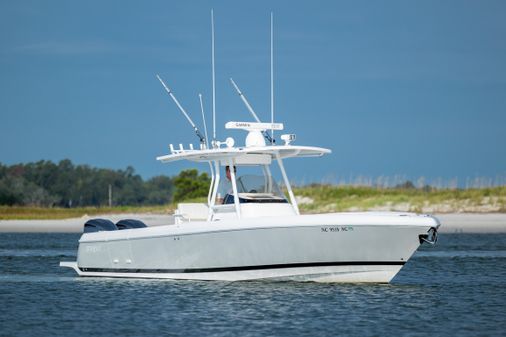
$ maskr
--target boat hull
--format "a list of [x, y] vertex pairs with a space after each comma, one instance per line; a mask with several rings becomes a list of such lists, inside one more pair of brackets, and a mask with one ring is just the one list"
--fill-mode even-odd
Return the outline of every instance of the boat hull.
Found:
[[392, 218], [390, 222], [385, 218], [366, 224], [360, 221], [360, 217], [335, 217], [334, 221], [321, 217], [308, 215], [302, 223], [294, 224], [288, 219], [277, 219], [278, 224], [274, 226], [271, 219], [266, 218], [263, 224], [243, 223], [233, 225], [225, 223], [201, 227], [197, 224], [176, 225], [142, 229], [84, 234], [79, 246], [77, 263], [64, 265], [75, 269], [80, 276], [104, 277], [183, 279], [233, 281], [262, 279], [328, 282], [364, 282], [389, 283], [420, 245], [420, 237], [439, 225], [436, 220], [430, 217], [411, 219]]
[[272, 268], [266, 269], [216, 272], [186, 273], [156, 271], [150, 272], [119, 270], [103, 270], [85, 271], [77, 266], [77, 262], [62, 262], [60, 266], [73, 268], [77, 272], [79, 276], [90, 277], [131, 278], [165, 279], [184, 280], [234, 281], [262, 280], [279, 281], [317, 282], [328, 283], [389, 283], [394, 276], [399, 272], [403, 264], [362, 264], [327, 266], [295, 267]]

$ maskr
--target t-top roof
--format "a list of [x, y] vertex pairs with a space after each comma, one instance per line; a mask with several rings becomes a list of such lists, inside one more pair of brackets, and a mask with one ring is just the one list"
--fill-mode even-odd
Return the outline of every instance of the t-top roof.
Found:
[[[307, 146], [285, 145], [279, 146], [247, 147], [230, 147], [213, 149], [197, 150], [190, 149], [188, 150], [174, 150], [171, 154], [157, 157], [156, 159], [164, 163], [172, 162], [180, 160], [187, 160], [195, 162], [223, 161], [233, 159], [237, 159], [241, 157], [254, 157], [252, 156], [247, 156], [253, 154], [264, 155], [262, 156], [258, 156], [259, 160], [257, 164], [263, 164], [263, 161], [259, 158], [269, 156], [272, 160], [278, 153], [281, 159], [296, 157], [317, 157], [331, 153], [331, 149]], [[249, 164], [255, 164], [253, 161]]]

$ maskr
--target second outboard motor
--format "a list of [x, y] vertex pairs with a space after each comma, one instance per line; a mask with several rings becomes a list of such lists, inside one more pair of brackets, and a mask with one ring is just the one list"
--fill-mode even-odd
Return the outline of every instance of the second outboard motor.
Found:
[[106, 219], [90, 219], [85, 223], [84, 228], [84, 233], [94, 232], [105, 231], [111, 231], [116, 230], [118, 229], [115, 224], [111, 221]]
[[119, 230], [128, 229], [143, 228], [147, 227], [142, 221], [133, 219], [123, 219], [116, 223], [116, 225]]

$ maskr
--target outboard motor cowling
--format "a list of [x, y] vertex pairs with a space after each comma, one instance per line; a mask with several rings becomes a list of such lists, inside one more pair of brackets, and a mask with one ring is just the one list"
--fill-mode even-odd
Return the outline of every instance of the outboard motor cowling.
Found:
[[116, 230], [118, 229], [115, 224], [111, 221], [106, 219], [90, 219], [85, 223], [84, 228], [84, 233], [96, 232], [103, 231], [111, 231]]
[[123, 219], [116, 223], [117, 228], [120, 230], [128, 229], [143, 228], [147, 227], [142, 221], [133, 219]]

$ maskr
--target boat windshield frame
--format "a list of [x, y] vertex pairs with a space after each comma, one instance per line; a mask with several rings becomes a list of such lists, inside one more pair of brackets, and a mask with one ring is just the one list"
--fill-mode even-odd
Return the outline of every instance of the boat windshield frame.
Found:
[[[236, 167], [237, 166], [262, 166], [264, 176], [268, 179], [272, 179], [270, 168], [271, 162], [255, 163], [242, 164], [233, 157], [232, 157], [221, 160], [214, 160], [210, 162], [211, 172], [212, 177], [208, 197], [209, 216], [207, 220], [212, 221], [214, 215], [216, 211], [222, 208], [229, 208], [230, 203], [227, 204], [217, 203], [217, 197], [221, 179], [220, 170], [222, 166]], [[300, 214], [298, 206], [289, 181], [281, 157], [275, 151], [274, 155], [282, 175], [290, 200], [282, 199], [286, 201], [279, 200], [283, 203], [289, 202], [294, 211], [298, 216]], [[238, 218], [241, 218], [241, 193], [237, 185], [237, 180], [238, 178], [234, 169], [230, 169], [230, 179], [232, 187], [232, 196], [240, 196], [237, 198], [233, 197], [233, 202], [236, 214]], [[264, 203], [266, 202], [258, 201], [258, 203]]]
[[[170, 147], [171, 154], [157, 157], [157, 159], [163, 163], [167, 163], [182, 160], [188, 160], [194, 162], [203, 163], [207, 162], [210, 168], [211, 176], [211, 182], [208, 195], [208, 208], [209, 210], [208, 221], [212, 221], [217, 211], [226, 209], [230, 209], [231, 204], [221, 204], [216, 203], [218, 190], [221, 178], [219, 169], [223, 166], [235, 167], [233, 166], [262, 166], [264, 171], [264, 175], [272, 177], [270, 170], [270, 166], [274, 160], [277, 163], [283, 179], [283, 182], [287, 190], [289, 199], [288, 202], [291, 206], [295, 214], [300, 214], [296, 200], [283, 163], [283, 159], [299, 157], [319, 157], [332, 152], [327, 148], [293, 145], [275, 145], [252, 147], [237, 147], [229, 146], [222, 148], [218, 147], [210, 149], [204, 148], [195, 150], [191, 144], [189, 149], [184, 149], [182, 143], [176, 151], [171, 143]], [[241, 218], [240, 196], [238, 192], [235, 170], [230, 170], [232, 190], [234, 196], [239, 196], [239, 198], [233, 198], [235, 211], [238, 218]]]

